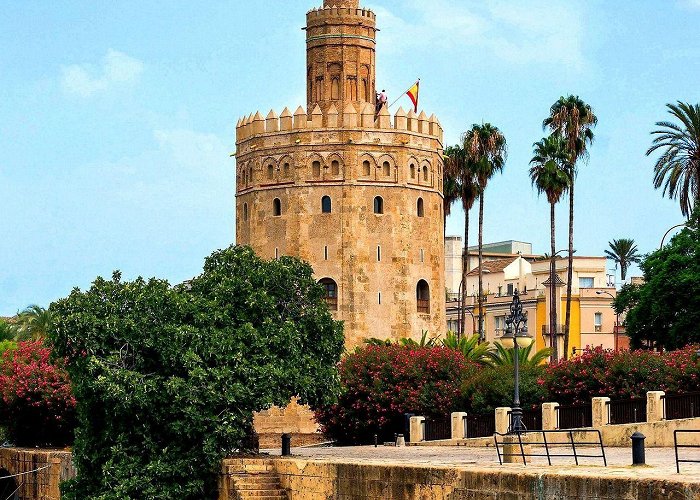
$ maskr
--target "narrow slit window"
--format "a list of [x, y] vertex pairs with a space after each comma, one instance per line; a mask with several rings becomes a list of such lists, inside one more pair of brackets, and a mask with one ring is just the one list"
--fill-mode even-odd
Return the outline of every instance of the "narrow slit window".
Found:
[[328, 196], [323, 196], [322, 199], [321, 203], [322, 207], [322, 213], [331, 213], [332, 209], [332, 205], [331, 198]]
[[422, 198], [418, 198], [417, 203], [417, 216], [420, 217], [424, 217], [424, 203]]
[[273, 200], [273, 216], [281, 216], [282, 211], [281, 208], [281, 201], [278, 197]]
[[381, 305], [381, 292], [378, 292], [378, 304]]
[[249, 204], [245, 203], [243, 205], [243, 219], [244, 221], [248, 221], [248, 205]]
[[384, 212], [383, 203], [383, 199], [379, 196], [378, 196], [374, 198], [374, 213], [377, 214], [383, 214]]
[[328, 261], [328, 246], [324, 246], [324, 260]]
[[377, 246], [377, 261], [380, 262], [381, 260], [381, 246]]

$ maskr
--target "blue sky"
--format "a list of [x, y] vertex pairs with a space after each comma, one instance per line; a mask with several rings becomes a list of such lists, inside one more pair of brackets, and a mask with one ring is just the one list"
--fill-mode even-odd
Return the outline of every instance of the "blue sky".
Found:
[[[321, 0], [100, 2], [27, 0], [3, 3], [0, 21], [0, 286], [0, 315], [9, 315], [31, 303], [44, 305], [119, 268], [126, 277], [157, 276], [178, 282], [200, 272], [204, 256], [234, 241], [234, 160], [234, 125], [241, 115], [304, 104], [304, 13]], [[600, 120], [588, 164], [581, 167], [576, 192], [576, 248], [580, 254], [600, 255], [611, 238], [634, 237], [643, 253], [657, 247], [666, 228], [683, 221], [677, 202], [665, 199], [651, 186], [653, 159], [645, 156], [654, 122], [665, 118], [667, 101], [700, 102], [700, 0], [633, 0], [572, 2], [567, 0], [404, 1], [370, 0], [364, 4], [377, 11], [379, 28], [377, 86], [387, 89], [392, 100], [421, 76], [421, 107], [440, 118], [450, 145], [473, 123], [492, 122], [506, 134], [510, 154], [504, 173], [493, 180], [486, 193], [485, 241], [515, 239], [533, 242], [536, 253], [548, 250], [549, 216], [547, 201], [532, 190], [527, 172], [533, 142], [542, 138], [541, 121], [559, 95], [576, 93], [593, 106]], [[557, 210], [559, 248], [566, 244], [566, 205]], [[463, 214], [458, 208], [448, 222], [448, 234], [462, 234]]]

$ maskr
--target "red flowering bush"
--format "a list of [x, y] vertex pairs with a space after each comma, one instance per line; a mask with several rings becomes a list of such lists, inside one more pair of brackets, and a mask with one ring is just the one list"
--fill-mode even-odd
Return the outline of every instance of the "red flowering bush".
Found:
[[600, 348], [588, 349], [580, 356], [549, 366], [545, 376], [539, 382], [546, 387], [549, 394], [548, 399], [563, 404], [575, 404], [590, 403], [591, 397], [604, 396], [614, 399], [624, 399], [644, 397], [647, 391], [658, 390], [669, 392], [700, 391], [700, 364], [695, 353], [698, 346], [689, 346], [684, 349], [662, 353], [638, 350], [632, 351], [613, 351]]
[[18, 446], [64, 446], [72, 441], [73, 431], [75, 424], [75, 400], [73, 396], [67, 372], [63, 368], [63, 362], [50, 360], [51, 350], [40, 341], [18, 342], [17, 348], [3, 353], [0, 359], [0, 418], [7, 431], [8, 439]]
[[397, 345], [369, 346], [359, 348], [342, 360], [339, 369], [342, 391], [337, 403], [318, 410], [316, 416], [326, 435], [342, 443], [369, 443], [377, 433], [381, 440], [392, 439], [394, 432], [402, 432], [405, 412], [425, 416], [443, 416], [458, 409], [463, 380], [475, 372], [476, 366], [467, 361], [460, 352], [443, 347], [408, 347]]

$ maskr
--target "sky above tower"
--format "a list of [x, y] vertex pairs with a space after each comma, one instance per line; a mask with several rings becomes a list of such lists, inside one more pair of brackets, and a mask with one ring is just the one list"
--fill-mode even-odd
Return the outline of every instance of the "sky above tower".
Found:
[[[205, 255], [234, 241], [234, 136], [236, 119], [253, 111], [292, 109], [305, 102], [305, 12], [316, 5], [306, 0], [175, 2], [26, 1], [4, 3], [0, 24], [0, 258], [0, 315], [9, 315], [31, 303], [43, 305], [120, 268], [125, 277], [157, 276], [178, 282], [199, 273]], [[527, 173], [533, 143], [543, 136], [541, 121], [559, 95], [577, 94], [594, 107], [599, 123], [588, 163], [581, 166], [577, 186], [575, 246], [579, 255], [601, 255], [609, 239], [633, 237], [643, 253], [655, 249], [665, 230], [683, 220], [677, 202], [665, 199], [651, 186], [653, 159], [645, 156], [655, 122], [666, 118], [665, 103], [678, 101], [700, 102], [700, 36], [700, 0], [636, 0], [571, 2], [567, 0], [403, 1], [373, 0], [362, 4], [378, 13], [377, 86], [388, 90], [390, 103], [421, 77], [421, 108], [438, 116], [445, 130], [446, 145], [454, 144], [473, 123], [489, 122], [499, 127], [508, 139], [509, 155], [504, 172], [491, 182], [485, 196], [484, 241], [513, 239], [532, 242], [535, 253], [548, 251], [549, 213], [546, 199], [533, 192]], [[557, 209], [559, 247], [566, 247], [566, 203]], [[463, 234], [463, 213], [456, 205], [446, 233]], [[390, 110], [408, 109], [410, 102], [406, 97]], [[476, 217], [472, 217], [471, 243], [476, 244]]]

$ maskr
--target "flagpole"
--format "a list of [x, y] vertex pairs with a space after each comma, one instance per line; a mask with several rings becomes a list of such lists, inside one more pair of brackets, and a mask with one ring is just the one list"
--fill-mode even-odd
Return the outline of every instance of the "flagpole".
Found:
[[[415, 85], [415, 83], [412, 85], [404, 92], [394, 101], [389, 105], [387, 109], [391, 108], [393, 105], [397, 103], [400, 99], [406, 95], [409, 90]], [[416, 82], [416, 83], [420, 82], [420, 78], [418, 78]]]

